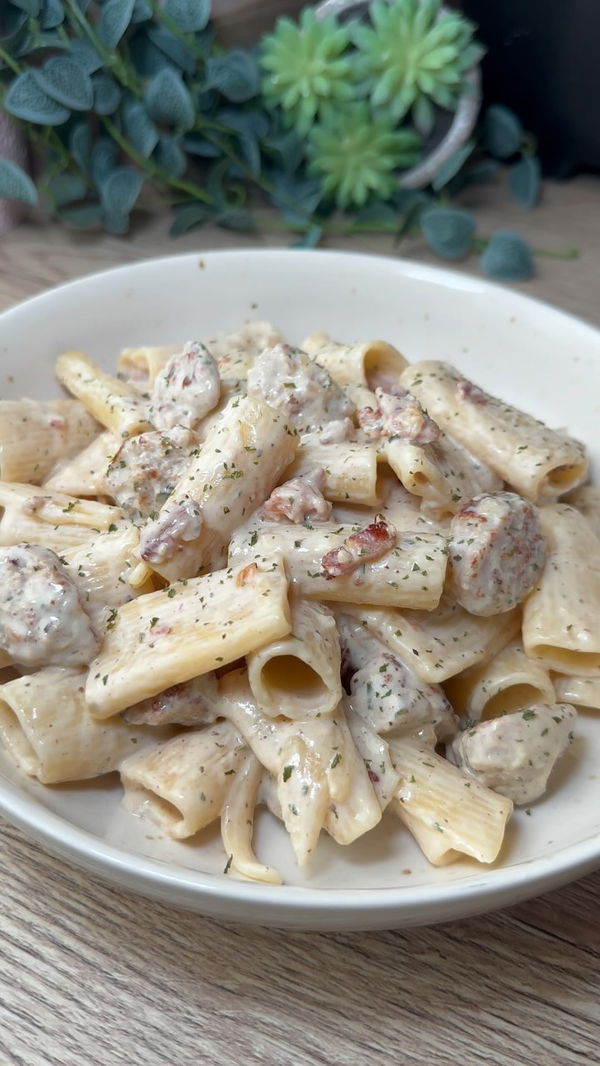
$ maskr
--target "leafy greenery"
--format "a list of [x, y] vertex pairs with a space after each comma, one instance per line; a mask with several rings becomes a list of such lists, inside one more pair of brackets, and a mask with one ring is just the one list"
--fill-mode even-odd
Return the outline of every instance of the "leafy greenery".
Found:
[[[439, 0], [373, 0], [369, 22], [321, 20], [307, 8], [296, 22], [283, 18], [255, 49], [223, 49], [215, 38], [208, 0], [5, 0], [0, 5], [0, 104], [26, 131], [34, 151], [36, 183], [16, 164], [0, 159], [0, 196], [42, 206], [68, 226], [82, 229], [101, 226], [113, 234], [127, 234], [132, 213], [149, 187], [173, 208], [173, 236], [210, 222], [235, 230], [271, 225], [289, 230], [295, 247], [313, 247], [330, 233], [392, 233], [396, 239], [420, 230], [435, 253], [451, 260], [483, 248], [482, 267], [487, 274], [504, 280], [524, 278], [532, 268], [531, 254], [517, 235], [501, 233], [488, 242], [475, 236], [476, 222], [468, 211], [449, 206], [451, 197], [471, 182], [487, 180], [499, 161], [507, 167], [509, 194], [526, 208], [538, 199], [540, 174], [533, 143], [514, 114], [502, 106], [489, 107], [477, 135], [440, 167], [429, 189], [414, 191], [401, 188], [402, 171], [423, 157], [422, 141], [440, 111], [449, 120], [470, 68], [482, 54], [470, 22], [441, 8]], [[280, 215], [261, 211], [260, 202], [275, 205]]]

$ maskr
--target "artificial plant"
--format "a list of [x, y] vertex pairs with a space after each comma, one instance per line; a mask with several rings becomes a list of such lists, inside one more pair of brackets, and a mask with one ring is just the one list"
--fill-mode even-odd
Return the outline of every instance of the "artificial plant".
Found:
[[[419, 159], [438, 110], [452, 112], [471, 66], [482, 55], [471, 22], [440, 8], [439, 0], [373, 0], [368, 21], [320, 19], [307, 8], [296, 22], [285, 18], [253, 49], [223, 49], [215, 39], [208, 0], [5, 0], [0, 13], [0, 100], [4, 110], [25, 128], [33, 149], [35, 181], [13, 163], [0, 159], [0, 196], [38, 203], [64, 224], [82, 228], [98, 226], [123, 235], [145, 186], [154, 188], [173, 208], [173, 236], [210, 221], [235, 229], [278, 224], [296, 234], [298, 243], [309, 247], [329, 233], [372, 230], [400, 235], [418, 226], [435, 252], [453, 259], [478, 246], [472, 215], [449, 205], [450, 197], [465, 183], [489, 175], [491, 158], [510, 161], [510, 192], [530, 207], [537, 197], [540, 170], [516, 117], [503, 108], [489, 109], [478, 135], [442, 166], [428, 190], [402, 190], [401, 171]], [[485, 248], [482, 267], [497, 277], [525, 277], [531, 270], [531, 254], [518, 236], [505, 234]], [[279, 209], [279, 218], [260, 210], [265, 200]]]

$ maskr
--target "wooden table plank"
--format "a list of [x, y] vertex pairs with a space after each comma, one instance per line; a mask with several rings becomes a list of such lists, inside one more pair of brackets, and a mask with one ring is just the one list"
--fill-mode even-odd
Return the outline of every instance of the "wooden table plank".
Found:
[[[0, 1066], [276, 1066], [385, 1066], [402, 1062], [422, 1066], [579, 1066], [600, 1061], [600, 926], [597, 919], [600, 873], [544, 897], [495, 914], [418, 930], [352, 934], [303, 934], [229, 926], [134, 897], [109, 887], [48, 855], [5, 822], [0, 825], [0, 862], [3, 872], [0, 929]], [[583, 177], [567, 185], [549, 185], [541, 209], [527, 215], [509, 203], [502, 189], [470, 191], [483, 234], [498, 228], [517, 228], [539, 247], [579, 246], [581, 254], [575, 261], [539, 260], [537, 277], [519, 288], [600, 324], [599, 276], [600, 248], [600, 182]], [[173, 251], [286, 243], [284, 238], [245, 236], [210, 229], [170, 242], [164, 217], [142, 219], [130, 239], [69, 234], [51, 225], [24, 225], [2, 241], [0, 261], [0, 308], [73, 277], [124, 262]], [[337, 239], [331, 246], [393, 255], [387, 238]], [[423, 261], [435, 261], [417, 240], [409, 241], [405, 250]], [[459, 269], [477, 269], [473, 259]]]

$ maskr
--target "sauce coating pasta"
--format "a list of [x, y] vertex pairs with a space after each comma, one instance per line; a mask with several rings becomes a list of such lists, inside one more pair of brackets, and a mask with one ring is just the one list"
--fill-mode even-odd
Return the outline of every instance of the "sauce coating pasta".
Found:
[[[503, 403], [444, 363], [411, 364], [384, 341], [339, 343], [314, 332], [303, 349], [291, 346], [270, 323], [248, 323], [236, 333], [164, 347], [123, 350], [118, 377], [98, 368], [81, 352], [62, 353], [56, 376], [75, 396], [86, 427], [79, 455], [67, 439], [43, 485], [7, 479], [0, 483], [0, 571], [0, 655], [14, 679], [0, 686], [0, 740], [22, 771], [52, 783], [118, 770], [128, 810], [151, 819], [167, 837], [189, 839], [220, 818], [226, 875], [278, 883], [279, 873], [253, 853], [254, 810], [263, 803], [283, 822], [299, 865], [309, 863], [323, 831], [343, 847], [371, 830], [389, 809], [435, 865], [466, 855], [486, 864], [497, 860], [514, 806], [540, 799], [576, 727], [576, 711], [566, 700], [583, 703], [600, 669], [600, 646], [588, 621], [600, 617], [600, 540], [585, 488], [588, 461], [581, 444]], [[0, 410], [0, 453], [17, 456], [15, 402]], [[590, 577], [569, 583], [568, 567], [583, 536]], [[86, 758], [87, 747], [102, 743], [101, 758]], [[52, 736], [60, 737], [60, 759], [53, 758]], [[26, 454], [14, 470], [34, 470]], [[52, 678], [62, 697], [53, 703]]]

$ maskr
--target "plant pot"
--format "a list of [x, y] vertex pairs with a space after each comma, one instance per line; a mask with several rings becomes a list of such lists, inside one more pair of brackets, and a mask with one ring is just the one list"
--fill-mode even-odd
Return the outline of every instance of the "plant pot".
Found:
[[[425, 145], [425, 156], [416, 166], [399, 173], [399, 184], [404, 188], [413, 189], [422, 188], [430, 184], [442, 164], [467, 142], [475, 126], [481, 105], [480, 71], [478, 64], [467, 73], [465, 90], [458, 100], [455, 111], [451, 113], [438, 108], [435, 126]], [[319, 19], [334, 15], [342, 22], [349, 18], [366, 14], [369, 6], [368, 0], [324, 0], [314, 8]]]

